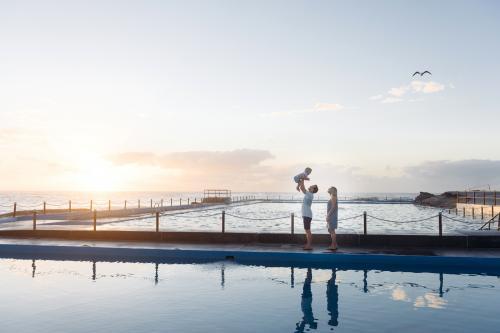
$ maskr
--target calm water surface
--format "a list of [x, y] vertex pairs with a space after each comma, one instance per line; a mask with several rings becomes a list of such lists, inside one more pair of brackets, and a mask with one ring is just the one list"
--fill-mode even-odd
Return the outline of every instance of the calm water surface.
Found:
[[2, 332], [306, 332], [389, 332], [393, 331], [416, 332], [497, 332], [500, 324], [498, 309], [500, 294], [499, 276], [467, 274], [398, 272], [378, 270], [323, 269], [305, 268], [249, 266], [228, 262], [220, 262], [204, 264], [126, 263], [28, 260], [0, 259]]

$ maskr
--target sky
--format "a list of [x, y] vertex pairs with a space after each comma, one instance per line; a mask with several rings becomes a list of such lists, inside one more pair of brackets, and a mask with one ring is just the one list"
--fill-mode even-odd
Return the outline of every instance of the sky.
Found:
[[[0, 190], [177, 190], [196, 191], [211, 187], [228, 188], [237, 191], [294, 191], [293, 176], [311, 166], [311, 181], [322, 189], [334, 185], [342, 192], [411, 192], [500, 187], [500, 115], [497, 96], [500, 83], [500, 3], [495, 1], [116, 1], [0, 1]], [[413, 72], [429, 70], [433, 75], [412, 77]]]

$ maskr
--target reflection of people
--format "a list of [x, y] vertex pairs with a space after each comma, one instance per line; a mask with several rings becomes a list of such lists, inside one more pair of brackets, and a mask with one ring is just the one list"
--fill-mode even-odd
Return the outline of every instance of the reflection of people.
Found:
[[333, 326], [338, 326], [338, 285], [336, 285], [336, 271], [334, 268], [332, 271], [332, 275], [330, 279], [327, 283], [326, 293], [327, 299], [327, 311], [330, 316], [330, 320], [328, 321], [328, 325]]
[[306, 328], [306, 324], [312, 329], [317, 329], [317, 324], [314, 317], [312, 309], [312, 293], [311, 288], [312, 276], [312, 272], [311, 268], [308, 268], [306, 278], [304, 282], [302, 297], [301, 302], [301, 309], [303, 313], [302, 321], [296, 324], [296, 329], [295, 333], [305, 332]]

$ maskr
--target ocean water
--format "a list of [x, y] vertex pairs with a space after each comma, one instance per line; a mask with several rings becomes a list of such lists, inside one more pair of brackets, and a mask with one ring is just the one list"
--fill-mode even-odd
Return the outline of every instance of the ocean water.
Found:
[[[284, 203], [263, 202], [247, 204], [237, 204], [213, 207], [209, 209], [192, 209], [188, 214], [184, 210], [180, 215], [170, 211], [160, 217], [160, 230], [165, 231], [221, 231], [221, 219], [222, 211], [226, 211], [225, 228], [226, 232], [245, 232], [286, 233], [291, 232], [291, 214], [295, 214], [294, 227], [295, 233], [303, 233], [300, 202]], [[339, 233], [363, 233], [363, 211], [368, 213], [367, 224], [369, 233], [413, 233], [438, 234], [438, 213], [443, 211], [443, 233], [455, 233], [464, 230], [477, 230], [485, 222], [469, 217], [463, 218], [437, 208], [419, 206], [411, 204], [397, 204], [354, 203], [339, 201]], [[72, 208], [82, 207], [87, 208], [91, 197], [95, 208], [107, 209], [109, 203], [105, 199], [113, 196], [112, 209], [122, 208], [126, 199], [128, 207], [137, 206], [137, 199], [130, 198], [140, 198], [143, 207], [150, 205], [150, 200], [158, 204], [162, 198], [165, 205], [170, 205], [171, 198], [173, 205], [186, 204], [189, 197], [191, 202], [202, 197], [201, 193], [120, 192], [122, 193], [99, 193], [95, 195], [88, 193], [4, 193], [0, 195], [0, 203], [7, 207], [5, 211], [12, 211], [8, 207], [13, 201], [18, 201], [18, 210], [22, 210], [23, 205], [32, 207], [44, 201], [53, 204], [53, 208], [67, 207], [67, 197], [78, 198], [72, 201]], [[155, 230], [155, 219], [153, 215], [143, 215], [135, 218], [107, 219], [98, 219], [99, 230]], [[38, 219], [38, 229], [90, 229], [92, 221], [59, 221]], [[312, 227], [313, 233], [327, 233], [325, 218], [326, 212], [326, 202], [314, 202], [312, 207], [314, 216]], [[294, 193], [233, 193], [234, 196], [256, 196], [260, 198], [276, 198], [299, 199], [301, 195]], [[13, 222], [0, 220], [0, 228], [30, 229], [33, 225], [30, 220]], [[348, 197], [409, 198], [412, 194], [352, 194]], [[320, 197], [316, 199], [326, 199], [326, 196]], [[340, 199], [346, 198], [340, 195]]]
[[[154, 204], [158, 204], [163, 199], [164, 204], [167, 205], [172, 201], [175, 206], [181, 203], [187, 203], [188, 198], [192, 203], [196, 198], [198, 202], [203, 196], [203, 192], [90, 192], [81, 192], [27, 191], [22, 192], [16, 191], [0, 191], [0, 213], [11, 212], [15, 202], [18, 210], [30, 210], [43, 208], [43, 203], [46, 202], [48, 208], [67, 208], [71, 199], [72, 208], [89, 208], [91, 199], [93, 202], [93, 208], [100, 209], [107, 209], [110, 200], [112, 209], [120, 209], [124, 207], [125, 201], [127, 201], [127, 207], [137, 207], [140, 200], [141, 207], [149, 207], [152, 199]], [[409, 193], [341, 193], [338, 198], [342, 199], [359, 198], [378, 198], [383, 199], [414, 198], [417, 194]], [[297, 192], [232, 192], [233, 197], [255, 196], [259, 198], [301, 199], [302, 195]], [[318, 193], [315, 199], [327, 199], [330, 197], [325, 193]]]
[[500, 319], [497, 313], [500, 294], [499, 276], [485, 272], [481, 274], [453, 273], [444, 270], [432, 273], [411, 269], [407, 271], [372, 270], [346, 267], [325, 269], [288, 267], [247, 266], [228, 261], [202, 264], [107, 262], [36, 260], [25, 260], [2, 258], [0, 262], [0, 273], [2, 285], [2, 301], [0, 305], [3, 332], [249, 332], [480, 332], [498, 332]]

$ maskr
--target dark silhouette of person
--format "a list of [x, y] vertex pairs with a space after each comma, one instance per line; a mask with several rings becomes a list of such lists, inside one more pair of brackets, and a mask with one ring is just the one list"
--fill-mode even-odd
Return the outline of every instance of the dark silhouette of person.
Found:
[[339, 316], [338, 307], [338, 285], [336, 285], [336, 269], [332, 269], [332, 275], [330, 279], [327, 283], [326, 293], [327, 301], [327, 310], [330, 317], [328, 324], [329, 326], [338, 327], [338, 314]]
[[308, 268], [306, 276], [303, 287], [301, 302], [301, 309], [303, 313], [303, 317], [301, 321], [296, 324], [296, 328], [295, 333], [300, 333], [306, 331], [306, 325], [308, 325], [310, 329], [317, 329], [317, 323], [314, 317], [312, 307], [312, 292], [311, 288], [312, 276], [312, 272], [311, 268]]

